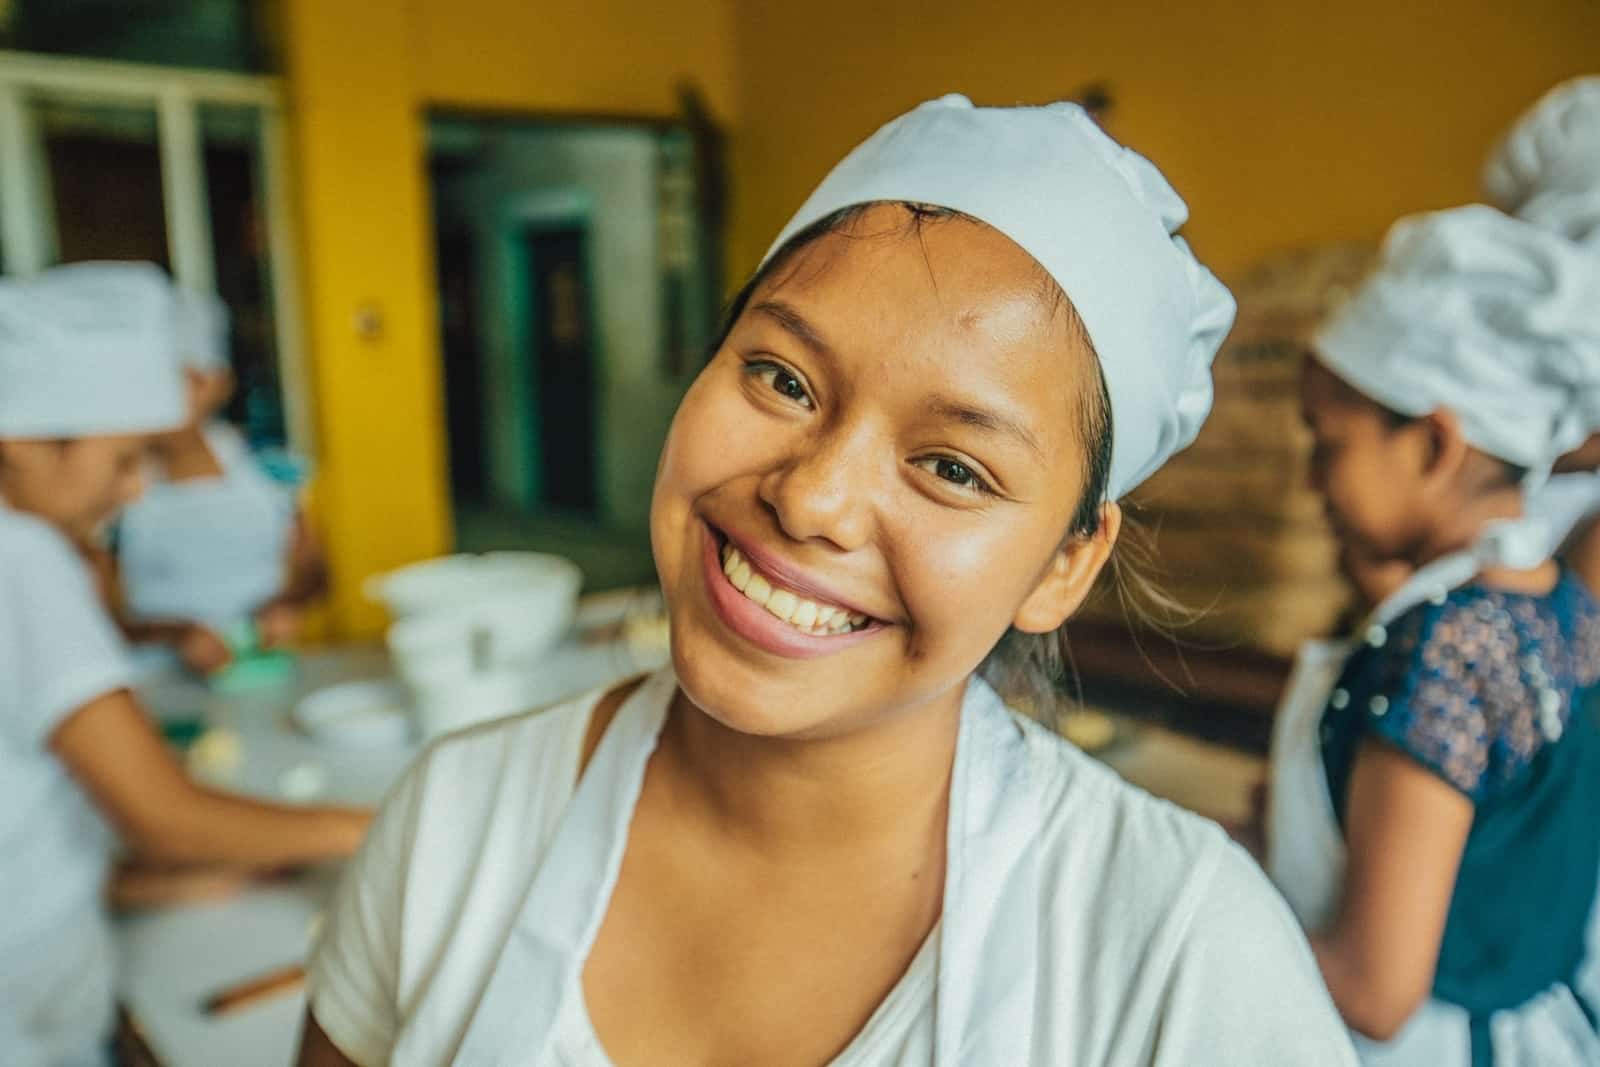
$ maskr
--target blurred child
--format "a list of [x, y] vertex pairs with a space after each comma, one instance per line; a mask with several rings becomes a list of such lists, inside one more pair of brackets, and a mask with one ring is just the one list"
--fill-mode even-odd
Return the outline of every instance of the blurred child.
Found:
[[216, 865], [243, 871], [277, 868], [347, 854], [359, 844], [368, 814], [336, 808], [293, 808], [245, 800], [199, 786], [187, 777], [129, 689], [132, 667], [83, 556], [117, 512], [139, 494], [148, 435], [172, 430], [186, 419], [182, 386], [173, 360], [171, 287], [159, 270], [146, 264], [105, 263], [60, 267], [30, 280], [0, 279], [0, 799], [0, 1063], [22, 1066], [101, 1063], [112, 1020], [113, 955], [102, 899], [111, 862], [119, 847], [139, 861], [182, 868]]
[[189, 391], [189, 417], [181, 427], [153, 436], [152, 447], [159, 475], [144, 496], [124, 511], [116, 534], [123, 628], [134, 642], [169, 644], [189, 668], [205, 675], [226, 665], [232, 653], [224, 637], [245, 627], [253, 643], [270, 648], [289, 642], [299, 633], [306, 607], [326, 592], [326, 571], [321, 550], [298, 506], [293, 489], [274, 478], [253, 455], [239, 431], [217, 416], [230, 400], [235, 383], [227, 357], [227, 312], [216, 296], [177, 291], [178, 356]]
[[1402, 221], [1391, 231], [1377, 272], [1323, 330], [1304, 378], [1303, 407], [1316, 442], [1311, 473], [1347, 555], [1379, 604], [1352, 640], [1303, 648], [1275, 727], [1268, 869], [1309, 931], [1325, 979], [1368, 1064], [1432, 1067], [1522, 1063], [1561, 1067], [1600, 1062], [1584, 932], [1593, 908], [1600, 851], [1600, 729], [1588, 691], [1600, 673], [1600, 603], [1579, 578], [1553, 560], [1544, 523], [1524, 517], [1525, 493], [1585, 439], [1600, 380], [1600, 274], [1594, 258], [1560, 235], [1478, 205]]

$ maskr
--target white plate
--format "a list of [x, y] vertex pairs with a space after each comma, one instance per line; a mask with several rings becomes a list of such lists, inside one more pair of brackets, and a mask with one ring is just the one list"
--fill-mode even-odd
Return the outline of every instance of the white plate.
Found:
[[341, 683], [315, 691], [298, 702], [291, 714], [295, 724], [315, 740], [333, 747], [349, 749], [398, 747], [409, 742], [412, 734], [411, 701], [408, 691], [401, 684], [386, 680], [365, 680]]

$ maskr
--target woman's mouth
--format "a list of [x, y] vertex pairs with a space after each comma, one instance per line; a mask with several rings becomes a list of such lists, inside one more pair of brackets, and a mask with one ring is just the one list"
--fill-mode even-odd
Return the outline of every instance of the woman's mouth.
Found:
[[704, 529], [704, 566], [708, 592], [717, 616], [735, 634], [764, 651], [788, 658], [805, 659], [832, 655], [878, 635], [888, 624], [819, 594], [818, 585], [789, 573], [781, 560], [756, 561], [754, 550], [742, 550], [723, 534], [708, 525]]
[[817, 637], [837, 636], [864, 629], [871, 623], [867, 616], [830, 603], [814, 600], [782, 586], [778, 580], [760, 571], [729, 542], [721, 548], [722, 569], [730, 584], [748, 600], [763, 608], [771, 615], [802, 633]]

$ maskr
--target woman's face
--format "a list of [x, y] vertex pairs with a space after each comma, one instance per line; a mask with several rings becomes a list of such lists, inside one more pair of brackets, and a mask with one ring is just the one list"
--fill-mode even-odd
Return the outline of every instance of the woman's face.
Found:
[[92, 539], [102, 526], [139, 495], [143, 488], [142, 469], [148, 439], [141, 435], [105, 435], [62, 441], [36, 440], [0, 440], [0, 493], [11, 507], [37, 515], [80, 542]]
[[885, 204], [807, 247], [763, 282], [678, 411], [661, 460], [652, 507], [652, 544], [669, 606], [674, 663], [688, 698], [732, 729], [761, 735], [822, 737], [842, 733], [953, 693], [1013, 624], [1036, 632], [1055, 628], [1086, 594], [1115, 534], [1063, 543], [1084, 484], [1079, 392], [1092, 382], [1089, 354], [1035, 261], [997, 231], [960, 218], [911, 225], [906, 209]]
[[1326, 514], [1345, 550], [1346, 558], [1375, 564], [1407, 557], [1424, 532], [1425, 523], [1419, 507], [1427, 462], [1422, 434], [1392, 425], [1386, 413], [1313, 359], [1304, 364], [1301, 392], [1302, 415], [1315, 441], [1310, 470], [1310, 486], [1323, 496]]

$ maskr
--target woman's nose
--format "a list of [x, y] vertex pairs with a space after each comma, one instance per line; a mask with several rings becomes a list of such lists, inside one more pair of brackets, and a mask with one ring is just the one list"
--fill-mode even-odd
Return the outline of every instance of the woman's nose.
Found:
[[887, 449], [871, 433], [861, 430], [851, 433], [837, 433], [811, 441], [812, 448], [792, 456], [761, 478], [759, 496], [772, 510], [785, 534], [797, 541], [824, 540], [842, 551], [852, 551], [865, 545], [871, 537], [875, 502], [881, 494], [881, 483], [886, 474], [883, 459]]

